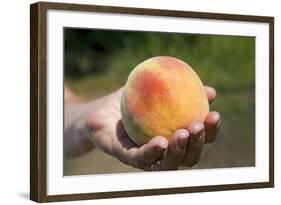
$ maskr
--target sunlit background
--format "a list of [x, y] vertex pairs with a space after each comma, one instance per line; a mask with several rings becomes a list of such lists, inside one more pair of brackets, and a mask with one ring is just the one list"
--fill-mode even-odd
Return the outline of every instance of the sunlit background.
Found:
[[[65, 83], [78, 94], [90, 99], [95, 99], [110, 93], [124, 85], [131, 70], [142, 61], [153, 56], [166, 55], [178, 58], [190, 64], [198, 74], [204, 84], [214, 87], [217, 91], [217, 99], [211, 106], [211, 110], [220, 111], [222, 122], [221, 130], [214, 144], [205, 145], [200, 162], [192, 169], [205, 168], [219, 168], [251, 166], [255, 166], [255, 38], [251, 37], [207, 35], [146, 32], [135, 32], [75, 29], [66, 28], [64, 32], [65, 46], [64, 55]], [[92, 151], [79, 158], [64, 160], [64, 175], [91, 174], [141, 171], [125, 165], [115, 159], [106, 155], [96, 148]]]

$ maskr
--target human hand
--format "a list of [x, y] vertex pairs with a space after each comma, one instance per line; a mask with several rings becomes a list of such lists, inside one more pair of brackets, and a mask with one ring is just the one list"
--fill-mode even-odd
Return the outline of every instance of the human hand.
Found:
[[[198, 122], [194, 122], [188, 125], [187, 125], [186, 129], [182, 129], [176, 130], [174, 134], [167, 150], [163, 155], [161, 159], [151, 166], [153, 170], [173, 170], [178, 169], [179, 166], [186, 166], [190, 167], [193, 166], [199, 162], [204, 143], [210, 143], [214, 142], [219, 131], [221, 122], [219, 113], [215, 111], [209, 112], [204, 122], [205, 123]], [[211, 87], [205, 86], [205, 90], [210, 104], [216, 99], [216, 93], [215, 89]]]
[[[102, 149], [105, 152], [117, 158], [121, 161], [135, 167], [146, 170], [173, 170], [178, 169], [179, 166], [192, 166], [198, 162], [202, 151], [203, 144], [213, 142], [219, 129], [220, 121], [219, 113], [215, 112], [211, 112], [208, 114], [204, 123], [195, 122], [187, 126], [187, 129], [180, 129], [176, 131], [170, 142], [163, 136], [157, 136], [153, 138], [146, 144], [139, 147], [130, 139], [125, 130], [122, 123], [120, 109], [120, 103], [122, 88], [117, 91], [103, 98], [101, 104], [96, 108], [94, 112], [89, 115], [86, 121], [87, 126], [91, 131], [91, 138], [95, 145]], [[205, 87], [206, 92], [210, 103], [216, 98], [216, 92], [213, 88]]]

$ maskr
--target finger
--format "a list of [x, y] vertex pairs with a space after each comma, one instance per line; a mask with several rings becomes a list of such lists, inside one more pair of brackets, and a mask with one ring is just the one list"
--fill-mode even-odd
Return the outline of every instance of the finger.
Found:
[[182, 162], [182, 164], [188, 166], [192, 166], [196, 164], [199, 161], [203, 146], [205, 135], [204, 124], [199, 122], [195, 122], [190, 124], [187, 129], [188, 129], [190, 135], [189, 138], [189, 142], [188, 142], [186, 154]]
[[167, 149], [168, 145], [168, 140], [161, 136], [157, 136], [159, 137], [155, 137], [152, 139], [146, 144], [138, 148], [135, 148], [128, 151], [127, 155], [133, 166], [147, 170], [150, 170], [150, 165], [159, 159], [166, 149]]
[[205, 86], [204, 85], [205, 92], [206, 92], [209, 103], [211, 103], [215, 100], [217, 93], [216, 95], [216, 91], [213, 87]]
[[206, 118], [204, 123], [205, 127], [205, 143], [210, 143], [214, 142], [219, 131], [221, 122], [220, 118], [220, 114], [217, 112], [214, 111], [209, 113], [208, 114]]
[[160, 170], [174, 170], [178, 169], [185, 154], [186, 149], [189, 136], [189, 134], [187, 130], [185, 129], [179, 129], [173, 135], [167, 151], [162, 158], [162, 159], [160, 163]]

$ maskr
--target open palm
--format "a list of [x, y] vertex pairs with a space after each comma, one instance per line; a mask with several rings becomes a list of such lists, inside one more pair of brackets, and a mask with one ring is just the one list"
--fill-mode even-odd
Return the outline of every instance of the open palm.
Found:
[[[204, 123], [196, 122], [187, 125], [186, 129], [182, 129], [176, 130], [170, 142], [163, 136], [156, 136], [147, 143], [139, 147], [131, 140], [125, 130], [121, 119], [120, 104], [122, 89], [121, 87], [119, 90], [101, 99], [94, 112], [89, 115], [87, 119], [87, 125], [91, 132], [91, 139], [94, 143], [94, 144], [105, 152], [117, 158], [121, 161], [135, 167], [146, 170], [172, 170], [176, 169], [180, 166], [192, 166], [198, 162], [202, 151], [203, 144], [214, 141], [220, 126], [220, 117], [218, 112], [210, 112], [207, 116]], [[215, 100], [216, 94], [214, 89], [209, 87], [205, 87], [206, 92], [210, 103]]]

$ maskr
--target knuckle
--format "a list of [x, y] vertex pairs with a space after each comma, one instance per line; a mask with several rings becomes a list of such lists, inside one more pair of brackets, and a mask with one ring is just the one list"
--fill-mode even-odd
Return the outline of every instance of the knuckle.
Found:
[[135, 155], [136, 156], [132, 158], [131, 163], [131, 164], [133, 167], [141, 169], [146, 170], [148, 169], [147, 162], [146, 164], [142, 158], [139, 157], [141, 156]]
[[121, 152], [120, 149], [119, 150], [116, 142], [115, 144], [114, 140], [110, 145], [111, 151], [113, 156], [116, 156], [118, 159], [121, 158], [122, 154], [119, 152]]
[[136, 168], [140, 168], [140, 165], [139, 160], [135, 159], [136, 160], [132, 160], [132, 166]]
[[146, 171], [150, 170], [150, 166], [149, 166], [146, 164], [141, 160], [135, 159], [136, 160], [132, 160], [134, 161], [133, 164], [134, 167], [137, 168], [145, 170], [148, 170]]
[[172, 154], [171, 152], [172, 158], [174, 158], [174, 160], [180, 160], [184, 157], [185, 153], [185, 150], [175, 150], [175, 152], [174, 150]]
[[182, 162], [181, 165], [189, 167], [191, 167], [197, 164], [200, 160], [200, 154], [195, 155], [197, 156], [191, 156], [193, 157], [189, 156], [185, 157]]
[[191, 167], [197, 164], [200, 160], [201, 152], [199, 153], [192, 158], [188, 161], [188, 166]]

